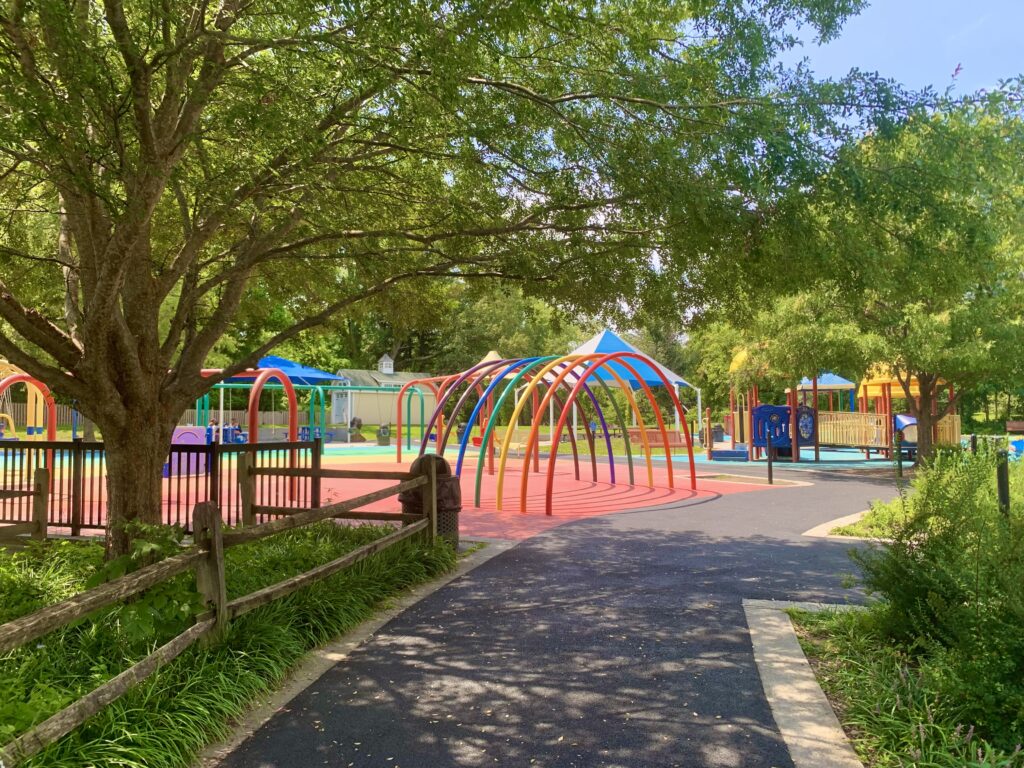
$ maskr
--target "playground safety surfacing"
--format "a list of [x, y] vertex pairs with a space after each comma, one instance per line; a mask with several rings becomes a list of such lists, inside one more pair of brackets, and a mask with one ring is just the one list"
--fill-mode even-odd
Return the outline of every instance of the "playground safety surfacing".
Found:
[[[669, 488], [664, 463], [654, 467], [654, 487], [648, 487], [646, 468], [641, 461], [635, 470], [635, 485], [628, 485], [628, 468], [623, 464], [616, 465], [617, 484], [611, 484], [608, 463], [598, 464], [598, 480], [594, 482], [590, 464], [581, 463], [580, 480], [576, 479], [571, 460], [560, 461], [556, 466], [552, 515], [545, 515], [546, 483], [546, 461], [541, 461], [540, 472], [530, 472], [525, 513], [520, 511], [521, 459], [505, 469], [502, 510], [497, 508], [497, 474], [482, 474], [480, 506], [473, 506], [476, 462], [467, 458], [461, 475], [462, 509], [460, 517], [460, 533], [464, 536], [521, 540], [571, 521], [635, 509], [687, 503], [699, 498], [710, 498], [722, 495], [758, 491], [773, 492], [778, 489], [754, 483], [709, 479], [698, 476], [696, 492], [690, 489], [688, 465], [683, 457], [675, 457], [674, 462], [675, 488]], [[322, 494], [323, 503], [354, 497], [387, 486], [387, 481], [324, 479]], [[385, 471], [393, 471], [400, 466], [394, 460], [384, 461], [366, 456], [332, 455], [328, 452], [323, 461], [324, 467]], [[393, 497], [364, 507], [371, 511], [398, 511], [399, 503]]]

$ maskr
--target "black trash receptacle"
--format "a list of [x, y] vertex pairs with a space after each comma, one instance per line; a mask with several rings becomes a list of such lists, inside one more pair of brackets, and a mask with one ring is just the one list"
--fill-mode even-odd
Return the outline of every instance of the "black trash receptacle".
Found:
[[711, 431], [714, 442], [724, 442], [724, 428], [720, 425], [713, 425]]
[[[433, 454], [426, 454], [414, 460], [409, 471], [416, 475], [422, 471], [424, 462], [435, 462], [437, 466], [437, 530], [438, 536], [445, 539], [456, 549], [459, 544], [459, 517], [461, 510], [461, 487], [457, 476], [452, 475], [451, 468], [446, 460]], [[418, 488], [398, 494], [403, 513], [412, 514], [423, 514], [421, 489]]]

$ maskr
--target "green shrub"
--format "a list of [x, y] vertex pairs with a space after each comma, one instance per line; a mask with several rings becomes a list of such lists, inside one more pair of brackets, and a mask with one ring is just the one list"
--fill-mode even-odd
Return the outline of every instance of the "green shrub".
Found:
[[867, 611], [803, 613], [795, 611], [793, 617], [805, 652], [815, 660], [815, 672], [823, 688], [838, 705], [839, 715], [861, 757], [874, 768], [904, 768], [911, 765], [933, 768], [1022, 768], [1024, 758], [1017, 746], [999, 747], [989, 741], [966, 720], [959, 701], [949, 696], [936, 672], [946, 663], [942, 658], [915, 656], [886, 636], [884, 607], [877, 606]]
[[885, 598], [879, 629], [918, 659], [929, 685], [944, 701], [955, 702], [961, 722], [974, 725], [983, 736], [1000, 748], [1011, 749], [1024, 738], [1024, 547], [1024, 521], [1019, 493], [1009, 516], [999, 511], [996, 494], [994, 453], [984, 451], [975, 456], [960, 452], [941, 454], [919, 475], [904, 505], [906, 520], [895, 529], [892, 544], [854, 553], [869, 590]]
[[852, 524], [838, 527], [829, 532], [834, 535], [853, 536], [871, 538], [892, 538], [901, 527], [905, 525], [911, 513], [906, 502], [906, 497], [901, 495], [888, 502], [878, 501], [871, 502], [869, 511], [864, 517]]
[[[196, 645], [69, 735], [27, 762], [26, 766], [61, 768], [101, 766], [185, 768], [205, 743], [227, 734], [230, 720], [243, 712], [256, 696], [273, 688], [306, 651], [354, 627], [394, 594], [455, 566], [455, 553], [443, 542], [433, 546], [407, 540], [340, 573], [254, 611], [234, 622], [224, 642], [209, 648]], [[131, 605], [108, 610], [0, 657], [0, 745], [89, 691], [143, 657], [169, 629], [151, 622], [149, 639], [138, 639], [138, 619]], [[333, 559], [393, 530], [379, 525], [350, 527], [324, 523], [227, 550], [226, 563], [229, 598], [253, 591]], [[25, 572], [39, 576], [37, 595], [9, 613], [8, 619], [81, 591], [97, 569], [111, 570], [102, 564], [102, 547], [63, 543], [12, 556], [0, 554], [0, 600], [9, 601], [7, 587], [25, 582]], [[171, 631], [172, 635], [184, 629], [192, 619], [185, 617]], [[186, 575], [184, 585], [190, 595], [194, 589], [194, 580]]]

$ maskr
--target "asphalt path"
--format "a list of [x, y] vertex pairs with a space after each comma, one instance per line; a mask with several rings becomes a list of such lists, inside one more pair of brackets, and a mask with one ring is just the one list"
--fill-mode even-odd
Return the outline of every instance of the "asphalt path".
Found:
[[780, 472], [776, 474], [815, 484], [695, 500], [678, 506], [622, 513], [571, 523], [529, 539], [451, 583], [391, 621], [377, 635], [289, 703], [224, 761], [223, 768], [308, 768], [312, 766], [427, 768], [454, 766], [723, 766], [749, 768], [793, 765], [766, 702], [755, 665], [741, 602], [745, 598], [861, 603], [864, 595], [843, 585], [855, 570], [848, 557], [850, 543], [800, 537], [802, 532], [818, 524], [865, 509], [870, 500], [895, 495], [893, 482], [850, 476]]

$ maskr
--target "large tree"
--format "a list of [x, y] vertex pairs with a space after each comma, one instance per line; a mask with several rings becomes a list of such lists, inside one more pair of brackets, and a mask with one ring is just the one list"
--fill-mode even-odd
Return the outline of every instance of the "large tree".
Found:
[[763, 222], [764, 202], [812, 170], [821, 150], [851, 125], [851, 109], [894, 106], [885, 89], [872, 82], [814, 85], [804, 72], [779, 72], [772, 63], [794, 25], [811, 25], [822, 38], [832, 34], [860, 0], [725, 0], [698, 3], [618, 0], [308, 2], [304, 0], [170, 0], [160, 3], [87, 0], [3, 0], [0, 4], [0, 255], [0, 353], [75, 401], [102, 430], [108, 453], [109, 512], [115, 550], [125, 545], [121, 521], [159, 518], [160, 470], [174, 425], [189, 403], [216, 380], [200, 374], [211, 351], [238, 319], [283, 311], [292, 321], [250, 345], [223, 376], [251, 364], [261, 353], [406, 280], [440, 276], [499, 276], [529, 281], [560, 302], [591, 306], [622, 300], [640, 305], [658, 280], [682, 280], [695, 291]]
[[[827, 177], [807, 196], [815, 236], [794, 246], [804, 250], [806, 272], [798, 293], [775, 300], [749, 324], [749, 334], [760, 342], [760, 358], [773, 370], [791, 378], [827, 369], [859, 373], [873, 364], [882, 364], [897, 376], [910, 413], [918, 419], [918, 457], [931, 457], [933, 412], [941, 399], [940, 418], [955, 408], [962, 393], [990, 383], [1005, 386], [1024, 377], [1024, 213], [1024, 123], [1019, 92], [1010, 89], [938, 111], [924, 111], [889, 129], [871, 134], [845, 148]], [[957, 389], [953, 399], [940, 398], [948, 383]], [[920, 395], [912, 397], [912, 378], [917, 380]]]

